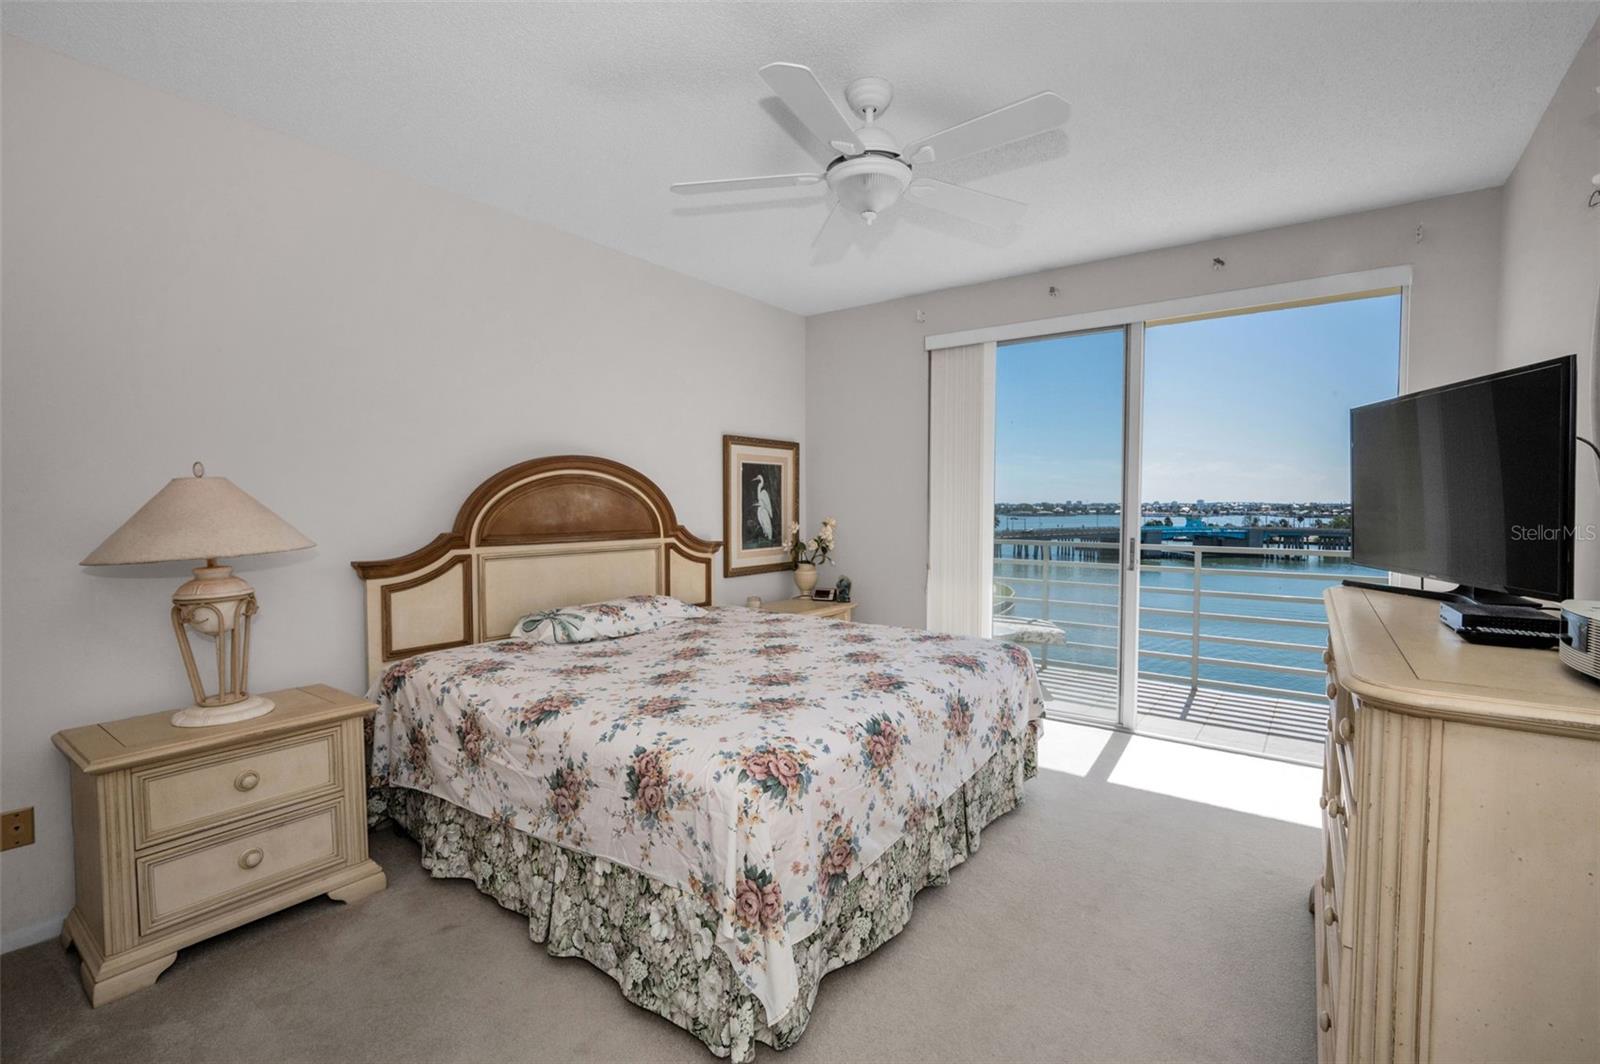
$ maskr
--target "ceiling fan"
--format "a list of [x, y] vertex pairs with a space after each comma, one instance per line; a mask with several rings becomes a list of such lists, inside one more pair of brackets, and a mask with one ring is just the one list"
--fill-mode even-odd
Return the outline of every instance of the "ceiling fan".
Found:
[[860, 77], [847, 84], [844, 95], [852, 111], [862, 119], [858, 127], [843, 113], [807, 66], [778, 62], [760, 68], [760, 75], [807, 129], [840, 154], [820, 173], [801, 173], [677, 183], [670, 187], [674, 193], [691, 194], [826, 184], [835, 206], [812, 244], [819, 259], [844, 253], [861, 223], [868, 225], [907, 195], [920, 204], [993, 229], [1005, 229], [1018, 221], [1027, 207], [1023, 203], [913, 173], [916, 166], [936, 161], [941, 162], [980, 152], [1056, 128], [1066, 122], [1070, 111], [1068, 103], [1055, 93], [1044, 91], [902, 146], [877, 122], [892, 101], [893, 87], [883, 77]]

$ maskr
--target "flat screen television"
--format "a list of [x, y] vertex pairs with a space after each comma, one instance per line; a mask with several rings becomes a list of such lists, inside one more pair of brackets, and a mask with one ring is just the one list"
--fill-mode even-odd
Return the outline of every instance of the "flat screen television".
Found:
[[1352, 560], [1362, 566], [1461, 584], [1460, 594], [1486, 603], [1506, 594], [1558, 600], [1572, 596], [1575, 510], [1576, 356], [1566, 356], [1351, 409]]

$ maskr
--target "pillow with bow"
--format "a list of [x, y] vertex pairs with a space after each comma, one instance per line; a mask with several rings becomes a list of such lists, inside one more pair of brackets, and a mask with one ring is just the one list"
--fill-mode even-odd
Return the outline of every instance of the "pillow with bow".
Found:
[[539, 611], [525, 615], [513, 626], [508, 638], [542, 644], [574, 644], [614, 638], [650, 631], [681, 620], [704, 616], [708, 610], [668, 596], [641, 595], [590, 604]]

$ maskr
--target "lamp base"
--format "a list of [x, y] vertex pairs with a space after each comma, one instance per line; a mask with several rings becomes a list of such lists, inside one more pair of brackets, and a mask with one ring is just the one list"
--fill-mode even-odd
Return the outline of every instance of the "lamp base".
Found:
[[179, 727], [203, 727], [233, 723], [266, 715], [274, 709], [274, 703], [265, 697], [253, 695], [239, 701], [225, 705], [213, 706], [192, 705], [175, 713], [170, 720], [173, 725]]

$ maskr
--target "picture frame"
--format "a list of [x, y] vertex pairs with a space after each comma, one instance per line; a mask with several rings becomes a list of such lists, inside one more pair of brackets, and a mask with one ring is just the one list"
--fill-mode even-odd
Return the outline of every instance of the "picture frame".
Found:
[[794, 563], [784, 545], [791, 529], [799, 520], [799, 446], [797, 442], [733, 435], [723, 435], [724, 577], [731, 577], [794, 569]]
[[836, 593], [834, 588], [819, 588], [814, 588], [811, 595], [812, 601], [825, 602], [832, 602], [836, 601]]

